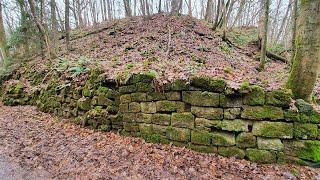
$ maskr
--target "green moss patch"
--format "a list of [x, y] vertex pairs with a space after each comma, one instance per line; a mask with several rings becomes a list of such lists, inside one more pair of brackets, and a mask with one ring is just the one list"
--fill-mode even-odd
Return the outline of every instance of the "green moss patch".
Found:
[[256, 120], [270, 119], [271, 120], [279, 120], [284, 119], [284, 114], [282, 109], [278, 107], [268, 106], [246, 106], [241, 114], [241, 117], [245, 119]]

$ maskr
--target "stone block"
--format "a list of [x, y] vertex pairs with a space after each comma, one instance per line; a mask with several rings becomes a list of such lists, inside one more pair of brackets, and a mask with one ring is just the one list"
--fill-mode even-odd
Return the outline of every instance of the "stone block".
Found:
[[154, 102], [141, 102], [141, 112], [146, 113], [156, 113], [156, 103]]
[[152, 121], [152, 114], [141, 113], [137, 113], [136, 116], [136, 121], [138, 122], [147, 123], [151, 123]]
[[221, 107], [230, 108], [239, 108], [243, 106], [243, 104], [242, 97], [240, 96], [226, 96], [222, 94], [220, 96], [220, 105]]
[[141, 124], [137, 124], [139, 125], [139, 129], [142, 134], [153, 134], [153, 128], [152, 124], [148, 124], [142, 123]]
[[284, 119], [284, 114], [282, 109], [278, 107], [268, 106], [246, 106], [241, 114], [241, 117], [245, 119], [256, 120], [261, 120], [265, 119], [272, 120], [280, 120]]
[[245, 151], [237, 147], [218, 147], [218, 153], [223, 156], [228, 157], [234, 157], [239, 159], [243, 159], [245, 156]]
[[164, 93], [160, 92], [151, 92], [147, 93], [147, 101], [154, 101], [165, 100], [166, 98]]
[[244, 104], [252, 106], [263, 105], [265, 104], [265, 94], [264, 90], [260, 87], [256, 85], [253, 85], [251, 88], [251, 92], [248, 93], [243, 99], [243, 104]]
[[252, 148], [256, 147], [256, 137], [251, 133], [243, 132], [239, 134], [236, 138], [236, 143], [238, 147], [243, 148]]
[[123, 113], [122, 117], [123, 115], [123, 121], [126, 122], [136, 122], [137, 120], [137, 114], [135, 113]]
[[183, 102], [171, 101], [163, 100], [165, 101], [158, 101], [156, 102], [156, 106], [157, 112], [175, 112], [175, 111], [179, 112], [183, 112], [185, 107], [184, 108], [184, 104]]
[[258, 149], [268, 150], [281, 151], [284, 149], [284, 146], [280, 139], [276, 139], [264, 138], [258, 137], [257, 140]]
[[239, 117], [241, 113], [241, 108], [227, 108], [229, 109], [224, 109], [224, 118], [227, 119], [235, 119]]
[[171, 91], [173, 92], [169, 92], [165, 93], [165, 96], [167, 100], [172, 101], [180, 101], [181, 99], [181, 93], [177, 91]]
[[234, 146], [235, 144], [235, 135], [230, 133], [220, 132], [213, 132], [212, 135], [212, 144], [218, 146]]
[[181, 113], [173, 113], [171, 119], [171, 125], [175, 127], [189, 128], [190, 129], [194, 128], [194, 122], [195, 124], [194, 120], [195, 118], [193, 114], [189, 112], [185, 112]]
[[140, 112], [141, 110], [141, 108], [140, 103], [136, 102], [131, 102], [130, 104], [129, 102], [128, 111], [131, 112]]
[[199, 91], [183, 91], [182, 93], [182, 97], [183, 101], [189, 104], [196, 106], [203, 106], [218, 107], [219, 105], [219, 94], [217, 93], [208, 92], [204, 91], [205, 92]]
[[191, 149], [198, 152], [207, 153], [216, 153], [217, 151], [217, 147], [211, 146], [200, 145], [190, 144], [189, 147]]
[[221, 108], [202, 107], [191, 106], [191, 111], [196, 117], [209, 119], [216, 120], [223, 119], [223, 109]]
[[207, 131], [201, 130], [192, 130], [191, 133], [191, 142], [194, 144], [205, 145], [209, 145], [211, 144], [212, 134]]
[[251, 161], [259, 163], [274, 163], [278, 160], [277, 159], [276, 153], [269, 151], [265, 150], [253, 149], [247, 149], [246, 151], [246, 155], [250, 161]]
[[221, 120], [210, 120], [203, 118], [196, 118], [195, 121], [195, 128], [198, 129], [202, 130], [206, 130], [210, 131], [212, 127], [213, 128], [219, 129], [221, 126]]
[[236, 120], [223, 120], [221, 123], [221, 128], [222, 130], [231, 131], [239, 132], [246, 131], [246, 132], [249, 131], [249, 125], [253, 124], [251, 122], [238, 119], [234, 119]]
[[166, 131], [166, 137], [171, 140], [181, 142], [189, 142], [190, 140], [190, 130], [188, 129], [182, 128], [168, 127]]
[[137, 89], [136, 85], [130, 85], [126, 86], [120, 86], [119, 88], [119, 92], [124, 94], [127, 93], [132, 93], [137, 91]]
[[121, 95], [120, 98], [120, 103], [130, 103], [131, 101], [131, 95], [129, 94], [124, 94], [126, 95]]
[[281, 107], [288, 108], [290, 106], [291, 100], [291, 94], [283, 90], [274, 90], [276, 91], [268, 92], [266, 94], [266, 104], [269, 105]]
[[294, 136], [295, 138], [304, 139], [316, 139], [318, 135], [318, 126], [316, 124], [306, 123], [294, 123]]
[[123, 103], [119, 105], [119, 112], [129, 112], [129, 107], [128, 103]]
[[154, 134], [165, 135], [166, 133], [167, 126], [165, 126], [153, 124], [153, 132]]
[[136, 102], [142, 102], [147, 101], [147, 94], [145, 93], [138, 92], [136, 93], [132, 93], [131, 96], [131, 101]]
[[170, 125], [171, 119], [171, 115], [167, 114], [160, 114], [156, 113], [158, 114], [152, 114], [152, 123], [154, 124], [163, 125], [167, 126]]
[[264, 121], [260, 122], [255, 122], [253, 125], [253, 131], [252, 129], [253, 134], [257, 136], [274, 138], [289, 139], [293, 138], [293, 125], [292, 123], [278, 122], [271, 122]]
[[200, 76], [202, 77], [193, 77], [190, 79], [191, 83], [191, 86], [199, 88], [205, 90], [213, 92], [223, 92], [226, 86], [226, 82], [224, 80], [218, 79], [213, 79], [209, 77], [205, 76]]
[[128, 132], [138, 132], [139, 130], [139, 124], [134, 123], [130, 123], [126, 122], [122, 125], [124, 126], [124, 130]]

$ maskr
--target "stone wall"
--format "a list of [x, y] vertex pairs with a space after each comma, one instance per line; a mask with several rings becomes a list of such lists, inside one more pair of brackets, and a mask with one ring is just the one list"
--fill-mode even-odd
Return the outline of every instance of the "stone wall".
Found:
[[[56, 82], [46, 87], [41, 87], [41, 83], [35, 83], [34, 88], [25, 88], [25, 84], [20, 80], [7, 82], [3, 87], [2, 98], [3, 102], [8, 105], [29, 104], [38, 106], [40, 110], [61, 116], [74, 119], [74, 122], [90, 127], [106, 131], [115, 130], [122, 134], [141, 137], [150, 142], [159, 143], [172, 143], [178, 146], [185, 146], [194, 150], [202, 152], [218, 153], [224, 156], [240, 158], [245, 158], [258, 163], [267, 163], [284, 162], [306, 164], [310, 162], [320, 162], [320, 117], [310, 104], [306, 103], [302, 100], [295, 101], [295, 108], [291, 107], [293, 102], [289, 93], [281, 90], [267, 92], [258, 86], [245, 83], [239, 90], [229, 89], [224, 81], [211, 79], [206, 77], [193, 77], [187, 81], [179, 80], [159, 88], [151, 75], [145, 74], [132, 75], [129, 79], [122, 83], [109, 80], [95, 72], [91, 72], [82, 85], [72, 81], [62, 84]], [[30, 78], [26, 81], [32, 81], [36, 78]]]

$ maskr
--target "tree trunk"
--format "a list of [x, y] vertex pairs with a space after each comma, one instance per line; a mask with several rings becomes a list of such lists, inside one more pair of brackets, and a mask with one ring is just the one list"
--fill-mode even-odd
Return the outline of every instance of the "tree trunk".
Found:
[[188, 15], [192, 17], [192, 4], [191, 0], [189, 0], [188, 3]]
[[23, 0], [17, 0], [20, 10], [21, 16], [21, 26], [23, 35], [22, 42], [24, 51], [24, 55], [27, 56], [29, 56], [29, 42], [27, 36], [28, 38], [28, 29], [29, 29], [28, 25], [27, 20], [29, 16], [25, 9], [25, 4]]
[[58, 29], [57, 30], [57, 25], [56, 10], [56, 4], [55, 0], [51, 0], [50, 2], [51, 12], [51, 28], [52, 34], [53, 46], [55, 49], [56, 45], [56, 37]]
[[264, 22], [262, 34], [263, 34], [262, 38], [261, 49], [261, 53], [259, 69], [262, 70], [263, 70], [266, 62], [266, 54], [267, 40], [268, 30], [269, 12], [270, 0], [265, 0], [264, 5], [264, 18], [263, 22]]
[[51, 41], [49, 37], [45, 28], [41, 22], [38, 18], [37, 14], [36, 13], [36, 9], [35, 5], [34, 0], [28, 0], [28, 2], [30, 7], [31, 13], [33, 17], [35, 23], [41, 35], [46, 47], [49, 58], [50, 60], [53, 57], [55, 57], [54, 49], [52, 49], [52, 46]]
[[208, 21], [212, 21], [212, 13], [213, 1], [212, 0], [208, 0], [207, 3], [205, 16], [205, 20]]
[[233, 22], [231, 27], [234, 27], [235, 25], [238, 21], [240, 17], [242, 12], [243, 12], [243, 8], [245, 4], [246, 1], [245, 0], [241, 0], [239, 8], [236, 16]]
[[132, 17], [131, 2], [128, 0], [123, 0], [124, 5], [125, 9], [125, 13], [126, 17]]
[[285, 26], [286, 20], [287, 22], [287, 17], [289, 16], [289, 12], [291, 8], [292, 2], [292, 0], [290, 0], [288, 3], [288, 7], [287, 7], [285, 15], [280, 26], [280, 28], [275, 40], [275, 41], [277, 44], [283, 31]]
[[67, 50], [70, 50], [70, 25], [69, 21], [71, 20], [69, 20], [70, 14], [70, 4], [69, 0], [65, 0], [65, 26], [66, 38], [66, 42]]
[[0, 0], [0, 45], [2, 58], [1, 60], [0, 58], [0, 63], [2, 59], [2, 63], [3, 61], [4, 63], [6, 58], [8, 54], [8, 53], [6, 45], [7, 41], [6, 42], [6, 37], [4, 25], [3, 20], [2, 12], [3, 7], [2, 2], [3, 4], [2, 0]]
[[288, 81], [287, 85], [292, 91], [295, 98], [303, 99], [310, 102], [312, 93], [319, 73], [320, 67], [320, 8], [320, 0], [305, 0], [301, 2], [301, 11], [297, 23], [298, 28], [296, 40], [296, 52], [294, 58], [293, 66]]
[[292, 40], [291, 44], [292, 48], [291, 63], [291, 67], [293, 63], [296, 50], [296, 38], [297, 26], [298, 10], [298, 0], [294, 0], [292, 15]]

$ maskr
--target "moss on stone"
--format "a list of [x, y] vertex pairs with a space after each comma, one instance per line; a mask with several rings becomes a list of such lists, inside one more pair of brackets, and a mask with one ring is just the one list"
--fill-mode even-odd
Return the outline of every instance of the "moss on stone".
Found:
[[223, 109], [221, 108], [202, 107], [192, 106], [191, 109], [191, 111], [196, 117], [209, 119], [216, 120], [223, 119]]
[[125, 122], [123, 125], [125, 131], [130, 132], [138, 132], [139, 130], [139, 124], [135, 123], [131, 123]]
[[124, 94], [129, 93], [137, 92], [137, 87], [134, 83], [134, 85], [120, 86], [119, 88], [119, 92]]
[[218, 146], [231, 146], [235, 145], [235, 135], [231, 133], [219, 132], [213, 132], [212, 135], [212, 144]]
[[239, 134], [236, 138], [236, 145], [241, 148], [252, 148], [256, 147], [256, 137], [251, 133], [243, 132]]
[[265, 150], [251, 149], [247, 149], [246, 151], [246, 155], [250, 161], [256, 162], [259, 163], [275, 163], [277, 160], [276, 154], [273, 152]]
[[318, 135], [318, 126], [316, 124], [304, 123], [294, 123], [294, 136], [295, 138], [304, 139], [316, 139]]
[[179, 80], [177, 80], [172, 83], [167, 85], [168, 86], [167, 90], [180, 91], [184, 90], [188, 90], [189, 89], [189, 85], [187, 81], [185, 80], [177, 79]]
[[234, 157], [239, 159], [243, 159], [245, 156], [245, 151], [236, 147], [219, 147], [218, 149], [218, 153], [223, 156], [228, 157]]
[[152, 114], [152, 123], [159, 125], [166, 125], [166, 126], [170, 125], [171, 120], [171, 116], [167, 114], [160, 114], [156, 113], [158, 114]]
[[156, 106], [157, 112], [173, 112], [178, 111], [179, 108], [182, 108], [180, 107], [179, 106], [181, 102], [171, 101], [163, 100], [165, 101], [158, 101], [156, 102]]
[[139, 73], [140, 74], [131, 74], [127, 81], [124, 83], [129, 84], [135, 84], [140, 82], [143, 83], [151, 83], [155, 77], [154, 74], [150, 73], [147, 73], [143, 74]]
[[165, 96], [167, 100], [172, 101], [177, 101], [181, 100], [181, 93], [177, 91], [171, 91], [173, 92], [169, 92], [165, 93]]
[[235, 119], [239, 117], [241, 112], [241, 109], [239, 108], [227, 108], [229, 109], [224, 109], [224, 118], [226, 119], [231, 119], [229, 120], [234, 119]]
[[129, 110], [128, 106], [129, 108], [128, 103], [123, 103], [119, 105], [119, 112], [123, 112], [121, 113], [125, 112], [129, 112]]
[[245, 119], [256, 120], [270, 119], [271, 120], [279, 120], [284, 119], [284, 114], [282, 109], [278, 107], [268, 106], [246, 106], [241, 114], [241, 117]]
[[194, 120], [195, 118], [193, 114], [189, 112], [185, 112], [181, 113], [173, 113], [171, 117], [171, 125], [175, 127], [189, 128], [190, 129], [194, 128]]
[[122, 116], [123, 122], [136, 122], [137, 120], [137, 113], [124, 113], [122, 114], [123, 118]]
[[189, 104], [197, 106], [203, 106], [218, 107], [219, 105], [219, 94], [217, 93], [196, 91], [183, 91], [182, 93], [182, 97], [183, 101]]
[[153, 124], [153, 132], [154, 134], [165, 135], [166, 133], [167, 126], [165, 126]]
[[239, 120], [241, 119], [237, 119], [235, 120], [223, 120], [221, 123], [221, 128], [222, 130], [238, 132], [246, 131], [246, 132], [250, 130], [248, 128], [251, 123], [249, 121]]
[[311, 113], [313, 110], [313, 109], [312, 105], [306, 102], [302, 99], [297, 99], [295, 103], [296, 107], [298, 108], [299, 112], [309, 114], [307, 113]]
[[146, 113], [156, 113], [156, 103], [154, 102], [141, 102], [141, 112]]
[[195, 128], [201, 130], [205, 130], [210, 131], [212, 127], [213, 128], [219, 129], [221, 126], [221, 120], [210, 120], [203, 118], [196, 118], [195, 121]]
[[141, 136], [146, 142], [155, 143], [161, 143], [165, 141], [165, 136], [162, 136], [158, 134], [146, 134], [142, 133]]
[[130, 104], [129, 102], [128, 111], [131, 112], [140, 112], [141, 110], [141, 108], [140, 103], [135, 102], [131, 102]]
[[213, 153], [217, 152], [217, 147], [212, 146], [208, 146], [200, 145], [190, 144], [188, 147], [193, 150], [198, 152], [205, 153]]
[[252, 86], [251, 87], [251, 92], [246, 95], [243, 100], [243, 103], [247, 105], [255, 106], [260, 105], [264, 105], [265, 101], [265, 93], [263, 89], [260, 86], [254, 85]]
[[151, 124], [141, 123], [139, 125], [139, 129], [142, 134], [151, 134], [149, 135], [153, 134], [153, 126]]
[[252, 131], [254, 135], [263, 137], [278, 138], [288, 139], [293, 138], [293, 125], [292, 123], [278, 122], [271, 122], [264, 121], [260, 122], [255, 122], [253, 125], [253, 129]]
[[266, 138], [264, 138], [258, 137], [257, 140], [258, 149], [268, 150], [281, 151], [284, 149], [284, 145], [282, 143], [280, 139]]
[[300, 119], [299, 112], [298, 112], [294, 110], [290, 109], [284, 112], [284, 114], [285, 120], [287, 121], [300, 122]]
[[211, 144], [212, 134], [207, 131], [201, 130], [192, 130], [191, 133], [191, 142], [194, 144], [205, 145], [209, 145]]
[[129, 94], [124, 94], [126, 95], [121, 95], [120, 98], [120, 103], [130, 103], [131, 101], [131, 95]]
[[251, 87], [249, 81], [248, 80], [244, 80], [241, 85], [240, 88], [239, 92], [243, 94], [246, 94], [250, 92], [251, 91]]
[[266, 97], [266, 103], [267, 105], [271, 105], [281, 107], [288, 108], [290, 106], [291, 100], [291, 95], [288, 91], [282, 90], [274, 90], [276, 91], [267, 92]]
[[213, 79], [209, 77], [205, 76], [200, 76], [202, 77], [193, 77], [190, 79], [191, 83], [191, 86], [193, 86], [201, 89], [206, 91], [217, 92], [223, 92], [226, 86], [226, 82], [224, 80], [218, 79]]
[[131, 101], [139, 102], [143, 102], [147, 100], [147, 94], [146, 93], [142, 93], [138, 92], [139, 93], [132, 93], [131, 96]]
[[300, 158], [303, 159], [315, 162], [320, 162], [320, 141], [315, 141], [307, 140], [309, 141], [304, 141], [304, 143], [305, 147], [300, 150], [299, 155]]
[[243, 103], [242, 97], [240, 96], [226, 96], [222, 94], [220, 94], [220, 106], [225, 108], [228, 107], [232, 107], [234, 108], [239, 107], [237, 108], [242, 107]]
[[77, 107], [81, 110], [87, 111], [91, 109], [91, 99], [89, 98], [82, 98], [78, 100], [77, 103]]
[[188, 129], [182, 128], [168, 127], [166, 131], [166, 137], [171, 140], [181, 142], [189, 142], [190, 140], [190, 130]]
[[154, 101], [165, 100], [166, 98], [164, 93], [160, 92], [151, 92], [147, 93], [147, 101]]
[[136, 117], [137, 122], [147, 123], [151, 123], [152, 119], [152, 115], [150, 114], [142, 113], [138, 113], [137, 112]]
[[140, 83], [136, 83], [137, 91], [140, 92], [150, 92], [154, 91], [154, 89], [151, 83], [146, 83], [138, 82]]

